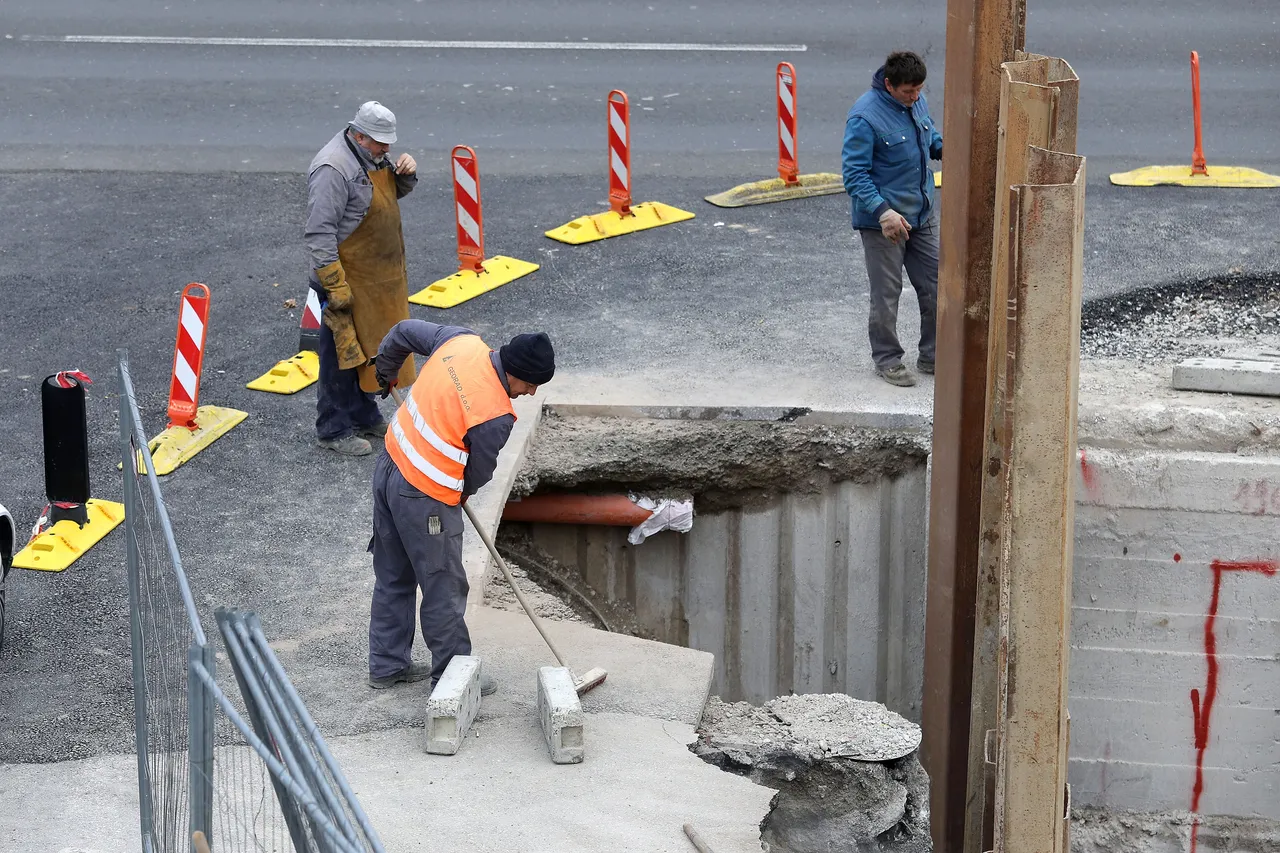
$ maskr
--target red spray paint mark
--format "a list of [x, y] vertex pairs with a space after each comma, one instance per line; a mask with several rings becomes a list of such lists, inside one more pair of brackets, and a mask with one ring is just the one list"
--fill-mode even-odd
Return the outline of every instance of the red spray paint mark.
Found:
[[1083, 483], [1086, 491], [1091, 497], [1095, 496], [1097, 492], [1097, 479], [1095, 469], [1088, 461], [1083, 449], [1079, 449], [1078, 452]]
[[1180, 563], [1180, 562], [1182, 558], [1180, 553], [1176, 553], [1173, 555], [1173, 559], [1175, 563]]
[[1207, 663], [1207, 678], [1204, 694], [1193, 688], [1190, 692], [1194, 724], [1194, 735], [1196, 751], [1196, 771], [1191, 809], [1193, 816], [1190, 849], [1191, 853], [1196, 853], [1198, 833], [1198, 810], [1203, 788], [1203, 760], [1208, 745], [1211, 713], [1217, 690], [1218, 666], [1216, 655], [1216, 635], [1214, 629], [1219, 605], [1222, 576], [1226, 572], [1252, 572], [1274, 577], [1280, 566], [1275, 560], [1234, 562], [1215, 560], [1211, 564], [1213, 575], [1213, 586], [1210, 604], [1204, 627], [1204, 644]]

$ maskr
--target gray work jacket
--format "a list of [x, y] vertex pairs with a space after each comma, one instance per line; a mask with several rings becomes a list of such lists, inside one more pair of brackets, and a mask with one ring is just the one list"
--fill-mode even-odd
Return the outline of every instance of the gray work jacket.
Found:
[[[368, 172], [383, 168], [393, 168], [393, 162], [385, 156], [376, 162], [351, 137], [347, 128], [334, 136], [319, 152], [309, 166], [307, 219], [304, 236], [311, 263], [311, 282], [319, 286], [314, 271], [338, 260], [338, 245], [352, 234], [368, 212], [373, 191]], [[418, 179], [415, 175], [396, 175], [397, 198], [401, 198], [414, 189]]]

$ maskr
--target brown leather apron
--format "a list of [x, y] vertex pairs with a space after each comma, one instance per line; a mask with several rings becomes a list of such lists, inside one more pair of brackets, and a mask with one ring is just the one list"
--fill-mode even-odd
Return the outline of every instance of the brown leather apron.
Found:
[[[338, 245], [338, 253], [351, 293], [352, 316], [357, 338], [362, 349], [370, 356], [376, 353], [384, 337], [397, 322], [409, 318], [408, 288], [401, 220], [396, 194], [395, 175], [390, 167], [367, 173], [374, 189], [368, 211], [353, 233]], [[367, 392], [377, 392], [379, 388], [373, 366], [365, 365], [357, 368], [361, 389]], [[411, 355], [403, 364], [398, 377], [399, 388], [407, 388], [415, 379], [414, 361]]]

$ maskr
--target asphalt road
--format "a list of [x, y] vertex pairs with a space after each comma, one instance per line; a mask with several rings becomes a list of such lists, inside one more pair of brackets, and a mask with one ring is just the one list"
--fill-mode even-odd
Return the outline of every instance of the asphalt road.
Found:
[[[74, 0], [6, 0], [0, 54], [0, 166], [190, 170], [299, 170], [324, 138], [365, 99], [377, 98], [397, 111], [404, 147], [429, 159], [457, 144], [473, 145], [489, 173], [571, 174], [603, 168], [605, 96], [611, 87], [626, 90], [637, 108], [633, 126], [638, 183], [648, 174], [737, 176], [750, 166], [767, 175], [773, 148], [773, 65], [784, 59], [797, 65], [802, 166], [818, 172], [836, 167], [845, 114], [889, 49], [910, 48], [924, 55], [933, 72], [926, 90], [937, 118], [942, 118], [945, 0], [838, 3], [765, 0], [489, 2], [464, 4], [381, 2], [325, 5], [302, 2], [135, 0], [92, 5]], [[1028, 13], [1028, 48], [1069, 59], [1082, 79], [1079, 149], [1095, 162], [1095, 175], [1157, 162], [1190, 161], [1191, 136], [1188, 52], [1196, 48], [1202, 56], [1206, 154], [1212, 161], [1274, 169], [1280, 162], [1280, 23], [1280, 11], [1267, 0], [1229, 0], [1211, 8], [1193, 0], [1117, 4], [1099, 0], [1063, 4], [1031, 1]], [[759, 52], [389, 48], [67, 44], [23, 39], [71, 35], [643, 43], [804, 46]]]
[[[248, 410], [250, 419], [163, 484], [199, 605], [257, 608], [301, 688], [361, 679], [370, 577], [367, 555], [370, 460], [337, 460], [311, 446], [314, 391], [285, 398], [248, 391], [243, 384], [296, 350], [298, 311], [284, 302], [302, 297], [307, 260], [300, 244], [306, 162], [366, 97], [396, 108], [405, 145], [423, 162], [421, 185], [403, 204], [411, 283], [418, 288], [454, 270], [450, 186], [438, 163], [455, 141], [475, 145], [481, 157], [488, 249], [543, 264], [540, 272], [446, 313], [414, 307], [414, 316], [471, 326], [493, 343], [530, 328], [546, 328], [556, 341], [562, 369], [614, 375], [695, 372], [737, 382], [752, 365], [873, 384], [865, 343], [866, 277], [842, 196], [730, 211], [707, 206], [702, 196], [770, 173], [773, 160], [771, 72], [780, 58], [796, 62], [800, 76], [802, 168], [835, 169], [845, 111], [889, 46], [906, 45], [928, 54], [932, 108], [941, 115], [943, 3], [818, 7], [760, 3], [492, 5], [464, 12], [437, 4], [363, 3], [316, 10], [302, 2], [216, 4], [5, 0], [0, 52], [0, 303], [0, 498], [27, 529], [44, 501], [38, 382], [56, 369], [83, 368], [97, 381], [88, 394], [92, 479], [96, 496], [119, 500], [114, 351], [128, 348], [149, 434], [162, 428], [179, 288], [203, 280], [215, 294], [202, 401]], [[1107, 170], [1188, 158], [1186, 49], [1203, 52], [1209, 158], [1276, 169], [1276, 26], [1260, 2], [1205, 13], [1186, 1], [1143, 13], [1091, 4], [1068, 12], [1031, 9], [1032, 48], [1070, 58], [1084, 80], [1079, 148], [1089, 157], [1085, 285], [1089, 296], [1240, 270], [1265, 273], [1280, 268], [1280, 191], [1118, 190], [1104, 183]], [[0, 669], [0, 762], [53, 760], [130, 749], [128, 636], [122, 536], [118, 531], [63, 575], [20, 572], [11, 577], [10, 618]], [[603, 94], [614, 85], [628, 90], [634, 103], [635, 195], [694, 210], [692, 222], [577, 248], [548, 241], [542, 231], [605, 205]], [[69, 34], [668, 42], [807, 45], [805, 52], [472, 50], [100, 45], [23, 40], [22, 36]], [[328, 734], [411, 721], [414, 707], [357, 698], [313, 708]], [[903, 342], [915, 340], [914, 300], [902, 306]]]

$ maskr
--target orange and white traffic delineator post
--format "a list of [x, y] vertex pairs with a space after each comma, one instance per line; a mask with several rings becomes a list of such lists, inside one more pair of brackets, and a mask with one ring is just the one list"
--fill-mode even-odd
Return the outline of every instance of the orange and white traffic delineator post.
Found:
[[247, 417], [247, 412], [222, 407], [198, 405], [210, 305], [210, 290], [205, 284], [191, 283], [182, 290], [168, 410], [169, 423], [166, 429], [148, 443], [156, 474], [167, 475], [203, 450]]
[[409, 297], [409, 302], [439, 308], [450, 308], [539, 269], [537, 264], [503, 256], [485, 257], [480, 182], [477, 158], [474, 150], [467, 146], [454, 146], [451, 157], [459, 271], [430, 285]]
[[778, 137], [778, 178], [743, 184], [727, 191], [706, 197], [708, 202], [721, 207], [736, 207], [845, 192], [841, 175], [830, 173], [799, 174], [798, 159], [798, 115], [796, 70], [790, 62], [780, 62], [775, 70], [775, 89], [777, 116], [776, 126]]
[[1200, 64], [1197, 50], [1190, 53], [1194, 145], [1191, 165], [1163, 166], [1148, 166], [1127, 172], [1110, 174], [1110, 181], [1113, 185], [1139, 187], [1166, 186], [1238, 188], [1280, 188], [1280, 177], [1247, 167], [1229, 166], [1208, 166], [1203, 152], [1202, 137], [1200, 85]]
[[298, 354], [280, 361], [266, 373], [245, 385], [249, 389], [281, 394], [293, 394], [318, 381], [319, 363], [317, 348], [321, 322], [321, 307], [317, 293], [313, 288], [308, 287], [306, 300], [300, 325], [300, 341]]
[[562, 226], [545, 232], [546, 236], [564, 243], [581, 244], [692, 219], [696, 214], [657, 202], [632, 203], [630, 150], [631, 145], [629, 100], [624, 92], [613, 89], [607, 99], [607, 145], [610, 211], [581, 217]]

